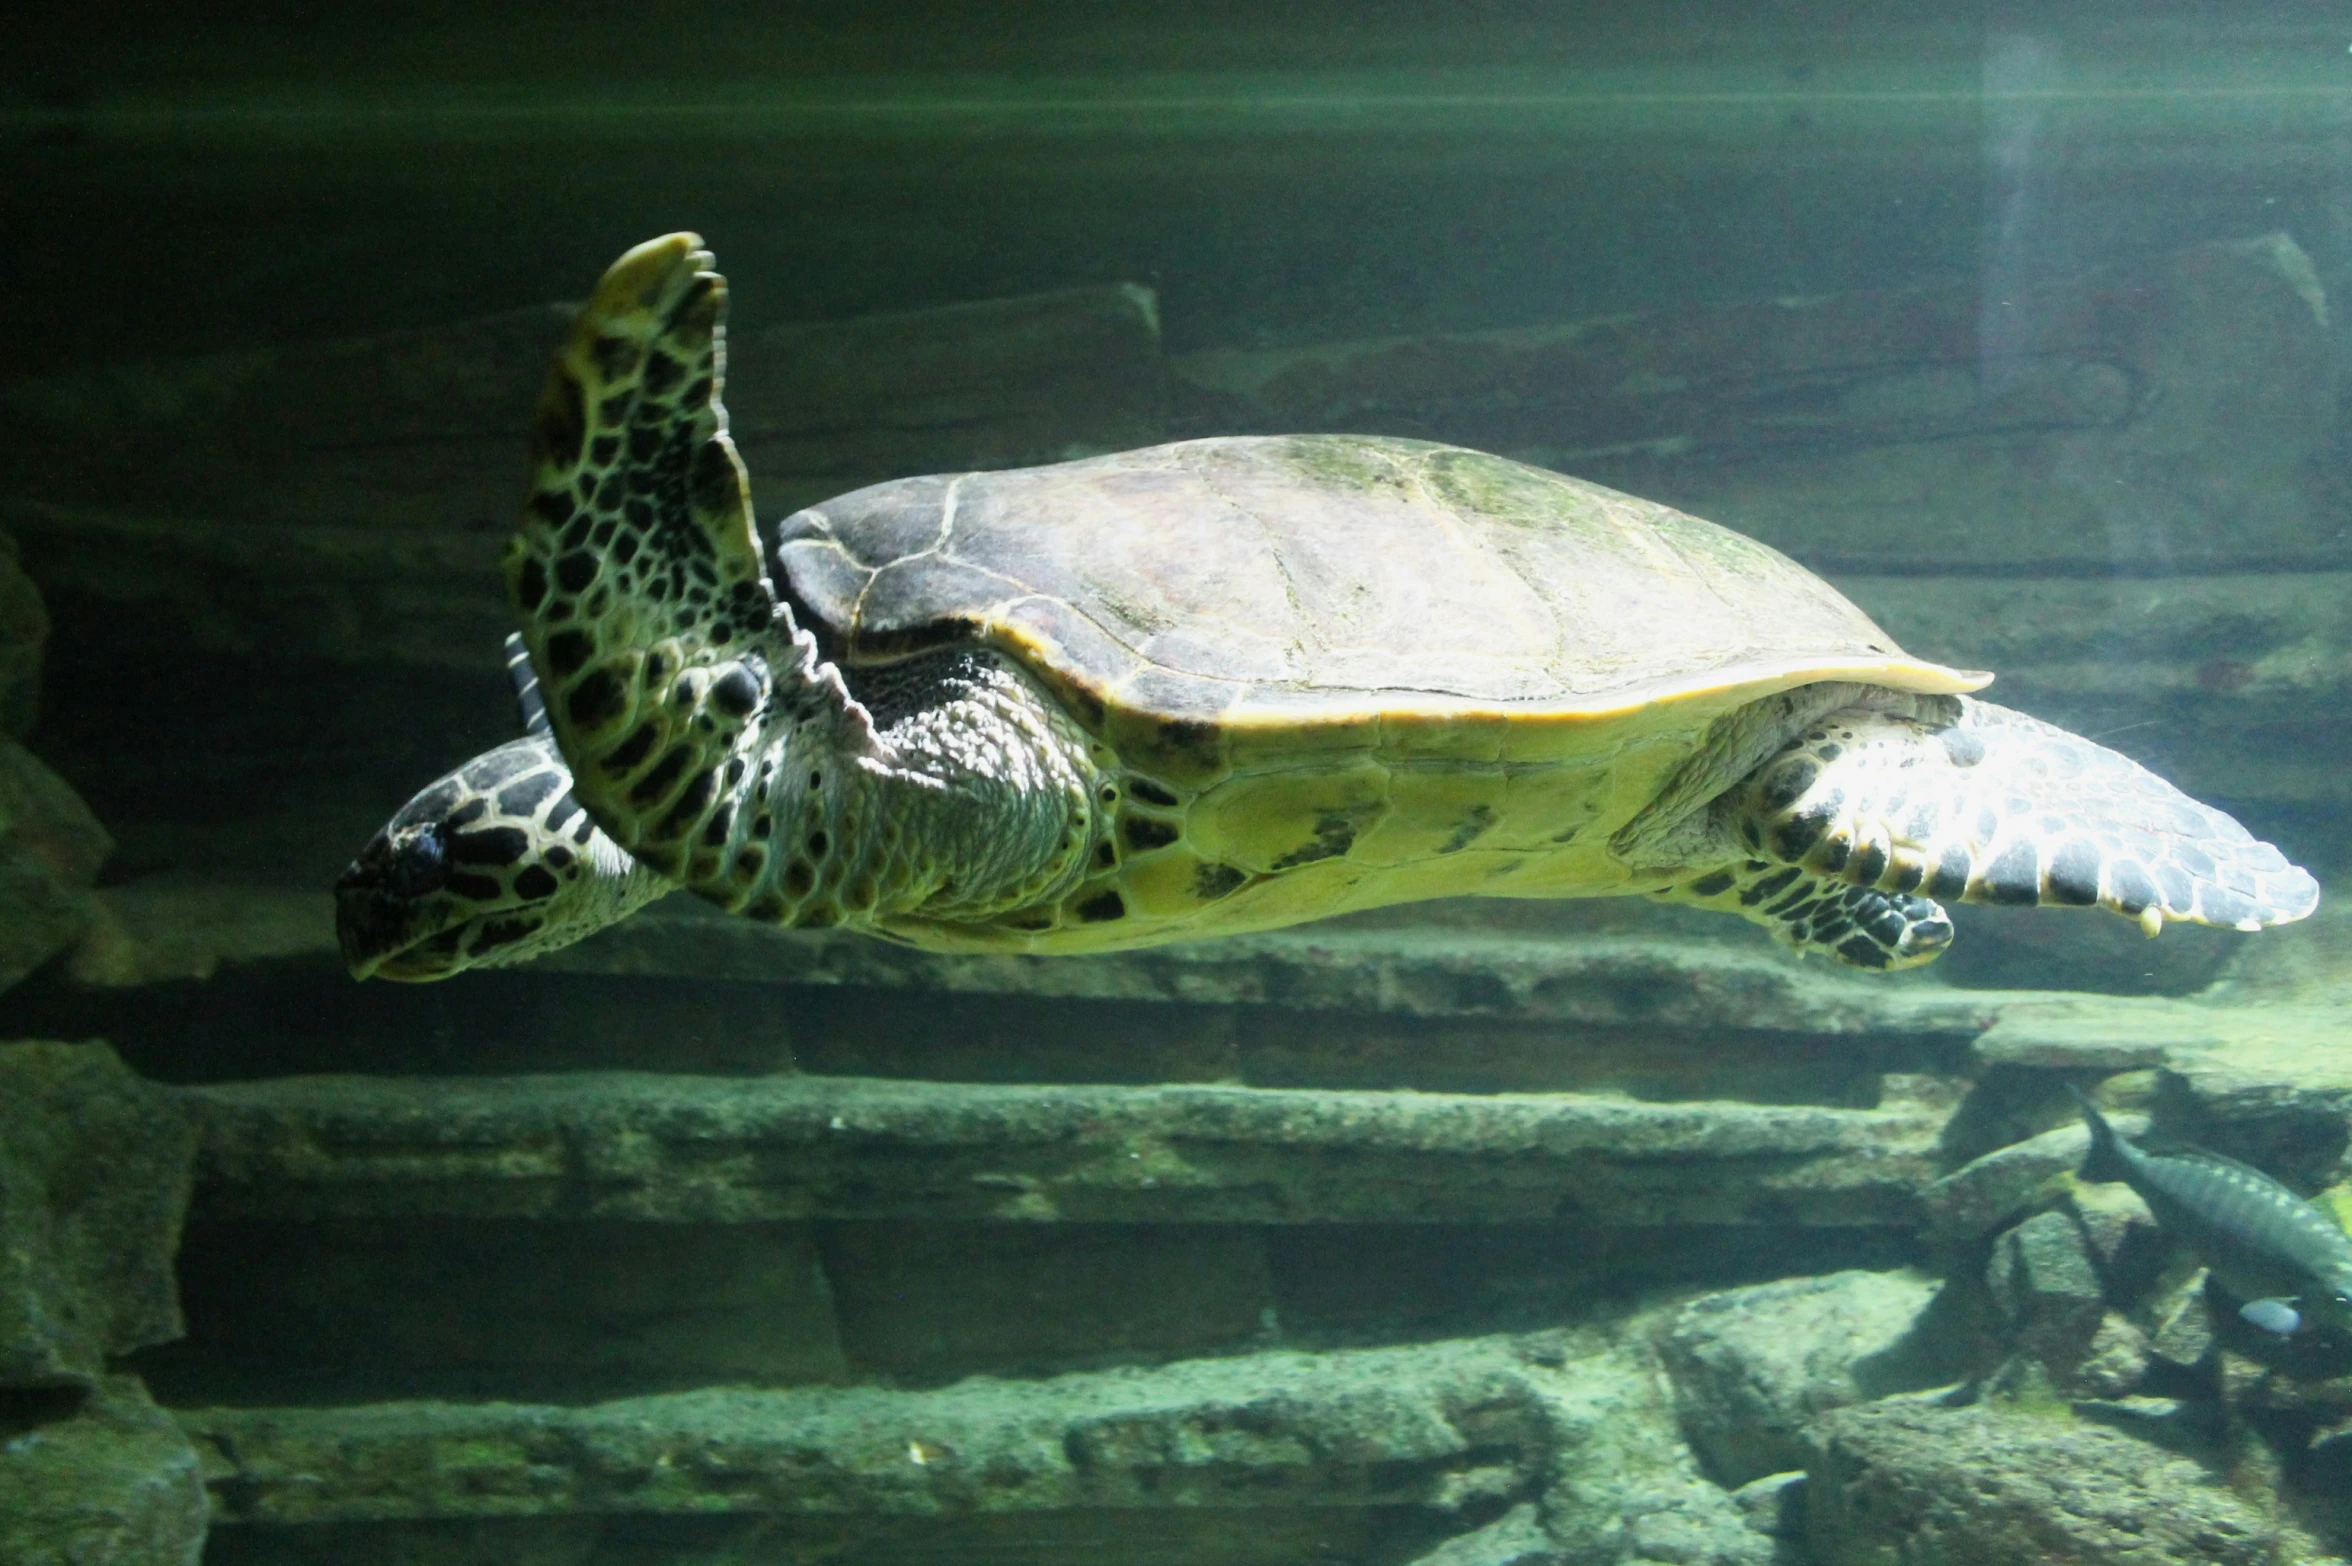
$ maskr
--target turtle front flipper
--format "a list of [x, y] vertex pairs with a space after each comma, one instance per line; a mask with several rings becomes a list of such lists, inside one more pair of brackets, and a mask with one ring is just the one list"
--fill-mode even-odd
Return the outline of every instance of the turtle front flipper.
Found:
[[1818, 720], [1715, 804], [1718, 830], [1759, 859], [1878, 891], [2001, 905], [2100, 906], [2134, 920], [2151, 936], [2170, 920], [2251, 931], [2304, 918], [2320, 895], [2315, 879], [2226, 814], [2203, 805], [2136, 763], [2089, 740], [2016, 712], [1968, 697], [1920, 698], [1911, 711], [1847, 709]]
[[[505, 558], [507, 579], [557, 742], [575, 774], [575, 791], [600, 826], [642, 863], [719, 901], [738, 906], [766, 870], [768, 826], [736, 820], [748, 770], [782, 763], [776, 723], [807, 728], [806, 748], [834, 761], [856, 756], [870, 736], [863, 713], [772, 593], [754, 530], [746, 471], [728, 435], [722, 402], [724, 285], [696, 235], [678, 233], [634, 247], [608, 269], [552, 367], [534, 427], [535, 484]], [[830, 792], [811, 786], [810, 802], [821, 814]]]

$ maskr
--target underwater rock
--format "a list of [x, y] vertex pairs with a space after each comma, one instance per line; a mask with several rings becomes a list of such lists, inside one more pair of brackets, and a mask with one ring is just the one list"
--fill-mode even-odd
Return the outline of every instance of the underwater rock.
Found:
[[47, 613], [37, 588], [21, 567], [14, 538], [0, 529], [0, 736], [21, 738], [30, 731], [37, 716], [43, 651], [50, 629]]
[[1254, 1088], [1207, 1084], [1038, 1086], [796, 1076], [737, 1078], [588, 1071], [536, 1077], [447, 1079], [295, 1078], [181, 1089], [201, 1132], [201, 1204], [205, 1216], [281, 1219], [423, 1213], [739, 1222], [817, 1218], [1143, 1222], [1453, 1221], [1908, 1229], [1917, 1222], [1916, 1194], [1933, 1173], [1935, 1123], [1913, 1112], [1724, 1102], [1648, 1103], [1600, 1094], [1503, 1095]]
[[[404, 1401], [362, 1406], [204, 1408], [178, 1415], [201, 1449], [221, 1454], [210, 1475], [221, 1524], [298, 1525], [319, 1540], [383, 1539], [385, 1525], [606, 1515], [646, 1536], [655, 1519], [757, 1518], [861, 1560], [886, 1540], [890, 1559], [1127, 1559], [1139, 1525], [1155, 1536], [1168, 1560], [1364, 1558], [1437, 1566], [1559, 1566], [1565, 1562], [1672, 1562], [1682, 1566], [1771, 1566], [1779, 1543], [1731, 1497], [1701, 1476], [1679, 1433], [1642, 1317], [1612, 1335], [1546, 1333], [1315, 1353], [1280, 1351], [1018, 1380], [976, 1376], [930, 1390], [830, 1386], [780, 1390], [724, 1388], [579, 1406]], [[1205, 1546], [1192, 1537], [1214, 1521], [1255, 1541], [1249, 1550]], [[990, 1518], [987, 1549], [960, 1532], [976, 1513]], [[1023, 1539], [1056, 1541], [1024, 1556]]]
[[1539, 1508], [1532, 1503], [1522, 1503], [1486, 1526], [1446, 1541], [1433, 1551], [1415, 1558], [1409, 1566], [1554, 1566], [1559, 1558], [1543, 1525]]
[[112, 839], [72, 788], [20, 744], [0, 737], [0, 991], [4, 991], [82, 936], [100, 916], [90, 890], [113, 847]]
[[2009, 1324], [2011, 1342], [2062, 1382], [2069, 1382], [2089, 1352], [2104, 1315], [2105, 1295], [2080, 1230], [2066, 1215], [2048, 1210], [2004, 1233], [1995, 1243], [1985, 1276], [1986, 1287]]
[[[1984, 1154], [1932, 1183], [1923, 1194], [1930, 1242], [1943, 1249], [1958, 1249], [1995, 1232], [2021, 1213], [2047, 1199], [2064, 1178], [2080, 1167], [2089, 1149], [2089, 1134], [2080, 1124], [2068, 1124]], [[2118, 1116], [2116, 1124], [2135, 1136], [2146, 1121]]]
[[2148, 1316], [2153, 1325], [2149, 1353], [2176, 1367], [2187, 1368], [2202, 1364], [2213, 1351], [2216, 1341], [2215, 1321], [2206, 1290], [2206, 1270], [2198, 1267], [2152, 1300]]
[[1803, 1465], [1803, 1427], [1816, 1413], [1920, 1385], [1914, 1330], [1938, 1286], [1917, 1274], [1848, 1271], [1822, 1277], [1791, 1279], [1712, 1294], [1683, 1307], [1659, 1338], [1660, 1357], [1671, 1380], [1681, 1424], [1707, 1470], [1729, 1489]]
[[1687, 1566], [1770, 1566], [1777, 1544], [1725, 1490], [1705, 1477], [1680, 1427], [1655, 1345], [1661, 1323], [1655, 1312], [1628, 1321], [1614, 1349], [1582, 1358], [1532, 1354], [1530, 1385], [1553, 1437], [1542, 1509], [1560, 1562], [1658, 1561]]
[[[1629, 1318], [1614, 1334], [1614, 1348], [1579, 1359], [1530, 1352], [1531, 1362], [1563, 1372], [1530, 1376], [1554, 1439], [1543, 1503], [1546, 1522], [1562, 1562], [1661, 1561], [1693, 1566], [1766, 1566], [1776, 1558], [1776, 1544], [1724, 1489], [1707, 1479], [1681, 1430], [1655, 1345], [1665, 1313], [1652, 1309]], [[1582, 1335], [1559, 1334], [1562, 1343]]]
[[2146, 1201], [2122, 1182], [2076, 1182], [2068, 1192], [2065, 1205], [2077, 1225], [2109, 1299], [2120, 1305], [2135, 1301], [2155, 1281], [2171, 1250]]
[[1262, 1354], [1021, 1381], [976, 1377], [922, 1392], [863, 1386], [771, 1390], [719, 1388], [580, 1406], [413, 1401], [344, 1408], [221, 1408], [181, 1412], [181, 1425], [227, 1460], [212, 1486], [225, 1521], [307, 1522], [599, 1512], [707, 1516], [733, 1512], [903, 1520], [983, 1507], [994, 1512], [1213, 1507], [1428, 1507], [1439, 1513], [1529, 1498], [1554, 1458], [1538, 1380], [1564, 1394], [1594, 1377], [1612, 1383], [1624, 1373], [1614, 1362], [1533, 1370], [1503, 1340], [1480, 1339], [1391, 1349]]
[[0, 1387], [90, 1386], [104, 1373], [107, 1358], [178, 1338], [183, 1332], [172, 1265], [190, 1192], [195, 1135], [171, 1092], [133, 1077], [104, 1043], [0, 1042]]
[[2115, 1399], [2129, 1397], [2144, 1380], [2150, 1355], [2148, 1334], [2128, 1319], [2110, 1310], [2102, 1316], [2075, 1371], [2074, 1382], [2079, 1391], [2095, 1397]]
[[1987, 1404], [1949, 1409], [1905, 1399], [1832, 1411], [1811, 1432], [1805, 1507], [1810, 1544], [1822, 1566], [1980, 1566], [1992, 1562], [2062, 1561], [2163, 1566], [2273, 1566], [2277, 1527], [2199, 1462], [2112, 1429], [2065, 1414]]
[[0, 1391], [0, 1560], [11, 1566], [198, 1566], [207, 1534], [208, 1500], [197, 1454], [186, 1434], [154, 1404], [136, 1377], [100, 1377], [84, 1392], [44, 1397]]
[[2196, 1143], [2244, 1162], [2301, 1191], [2322, 1191], [2344, 1180], [2352, 1162], [2352, 1035], [2340, 1023], [2352, 989], [2340, 980], [2332, 988], [2306, 993], [2309, 1008], [2264, 1004], [2265, 997], [2248, 982], [2224, 986], [2219, 998], [2245, 1015], [2248, 1025], [2230, 1038], [2203, 1049], [2176, 1051], [2167, 1060], [2168, 1084], [2184, 1090], [2183, 1117], [2197, 1126]]
[[1805, 1474], [1801, 1469], [1767, 1475], [1753, 1480], [1733, 1490], [1732, 1500], [1754, 1529], [1775, 1538], [1801, 1541], [1804, 1531], [1802, 1511]]

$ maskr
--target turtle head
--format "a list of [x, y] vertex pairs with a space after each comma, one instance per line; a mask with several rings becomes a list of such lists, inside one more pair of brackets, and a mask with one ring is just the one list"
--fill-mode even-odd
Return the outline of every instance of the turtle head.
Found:
[[671, 884], [639, 865], [595, 827], [571, 793], [571, 777], [550, 739], [535, 732], [478, 756], [417, 793], [364, 847], [336, 884], [338, 939], [352, 976], [417, 982], [439, 979], [473, 967], [515, 965], [572, 943], [619, 920], [669, 889]]

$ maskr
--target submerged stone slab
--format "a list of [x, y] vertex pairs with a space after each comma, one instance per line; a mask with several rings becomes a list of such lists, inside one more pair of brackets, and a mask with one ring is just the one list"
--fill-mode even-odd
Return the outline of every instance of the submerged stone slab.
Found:
[[101, 916], [90, 890], [114, 843], [75, 791], [26, 748], [0, 734], [0, 991], [4, 991], [83, 936]]
[[1504, 1499], [1533, 1485], [1549, 1456], [1542, 1383], [1622, 1377], [1616, 1361], [1546, 1370], [1528, 1365], [1499, 1340], [1477, 1340], [1394, 1350], [1259, 1355], [1018, 1382], [979, 1377], [931, 1392], [874, 1388], [716, 1389], [577, 1407], [413, 1402], [342, 1408], [201, 1409], [177, 1417], [207, 1457], [222, 1521], [304, 1522], [607, 1512], [704, 1515], [732, 1512], [894, 1517], [1072, 1509], [1415, 1506], [1450, 1511], [1475, 1498]]
[[1416, 1221], [1904, 1227], [1918, 1220], [1917, 1194], [1935, 1174], [1935, 1118], [1912, 1109], [1862, 1110], [1724, 1103], [1652, 1103], [1578, 1094], [1476, 1095], [1177, 1086], [1008, 1086], [815, 1077], [723, 1078], [585, 1072], [547, 1077], [424, 1080], [293, 1078], [182, 1090], [202, 1138], [203, 1212], [216, 1218], [452, 1214], [738, 1222], [819, 1217], [1213, 1222]]
[[182, 1329], [172, 1264], [189, 1195], [194, 1132], [173, 1093], [132, 1076], [104, 1043], [0, 1042], [0, 1388], [95, 1384], [110, 1357], [179, 1337]]
[[135, 1377], [107, 1376], [68, 1400], [35, 1401], [20, 1393], [0, 1392], [0, 1558], [13, 1566], [198, 1566], [208, 1527], [208, 1499], [196, 1454], [186, 1434], [151, 1399]]
[[1643, 1338], [1646, 1317], [1622, 1332], [1435, 1341], [1404, 1348], [1268, 1353], [1024, 1381], [975, 1378], [932, 1391], [844, 1388], [708, 1391], [568, 1408], [416, 1402], [340, 1408], [205, 1408], [178, 1416], [207, 1459], [221, 1522], [260, 1525], [239, 1544], [292, 1524], [347, 1543], [417, 1527], [527, 1517], [562, 1537], [568, 1519], [598, 1515], [649, 1540], [662, 1520], [768, 1519], [751, 1544], [823, 1544], [858, 1559], [1299, 1560], [1330, 1554], [1439, 1566], [1509, 1566], [1642, 1559], [1706, 1566], [1767, 1566], [1773, 1542], [1691, 1464]]
[[1803, 1465], [1803, 1431], [1809, 1419], [1825, 1411], [1938, 1380], [1911, 1340], [1921, 1314], [1935, 1297], [1937, 1285], [1917, 1274], [1850, 1271], [1737, 1288], [1694, 1301], [1672, 1318], [1658, 1340], [1660, 1355], [1672, 1383], [1683, 1428], [1712, 1475], [1728, 1489]]
[[1896, 1399], [1826, 1414], [1813, 1430], [1805, 1503], [1811, 1547], [1824, 1566], [1979, 1566], [1992, 1562], [2071, 1561], [2167, 1566], [2272, 1566], [2279, 1530], [2271, 1519], [2234, 1493], [2217, 1471], [2144, 1440], [2060, 1413], [2024, 1412], [1992, 1404], [1950, 1409]]

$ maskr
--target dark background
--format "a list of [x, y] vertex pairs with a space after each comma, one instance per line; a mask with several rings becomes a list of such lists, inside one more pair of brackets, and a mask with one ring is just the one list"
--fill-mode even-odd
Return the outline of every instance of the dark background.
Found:
[[1554, 320], [1691, 299], [1825, 291], [1982, 269], [2017, 278], [2196, 239], [2288, 228], [2331, 274], [2343, 249], [2339, 183], [2352, 34], [2323, 7], [2207, 6], [1081, 4], [712, 6], [583, 4], [58, 6], [0, 39], [0, 287], [15, 369], [33, 371], [435, 322], [581, 292], [604, 259], [647, 233], [694, 226], [728, 258], [745, 319], [823, 318], [1108, 279], [1158, 287], [1171, 350]]

